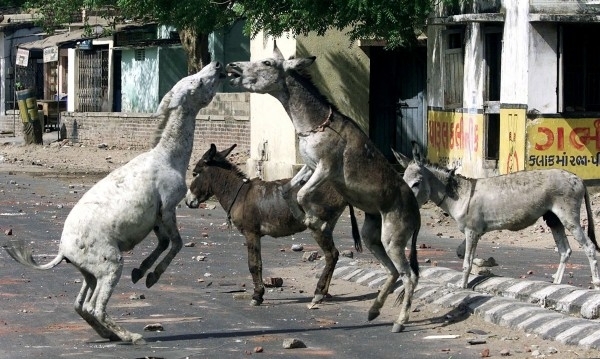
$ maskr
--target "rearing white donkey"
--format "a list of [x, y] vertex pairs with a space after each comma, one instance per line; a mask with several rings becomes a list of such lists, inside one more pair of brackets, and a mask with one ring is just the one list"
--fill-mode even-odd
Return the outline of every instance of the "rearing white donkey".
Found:
[[146, 286], [150, 287], [155, 284], [182, 246], [182, 241], [176, 225], [176, 207], [186, 194], [187, 189], [185, 177], [192, 150], [196, 115], [201, 108], [207, 106], [213, 98], [222, 77], [221, 66], [217, 61], [206, 66], [198, 73], [182, 79], [164, 96], [155, 115], [165, 117], [159, 128], [163, 129], [159, 142], [151, 151], [141, 154], [125, 165], [115, 170], [85, 193], [67, 217], [63, 230], [58, 255], [49, 263], [40, 266], [34, 261], [31, 251], [22, 245], [6, 248], [9, 254], [20, 263], [38, 269], [50, 269], [66, 259], [80, 270], [85, 279], [75, 302], [75, 311], [92, 326], [101, 337], [125, 342], [144, 343], [142, 335], [129, 332], [110, 318], [106, 312], [107, 303], [119, 280], [123, 267], [122, 251], [130, 251], [153, 230], [158, 238], [158, 247], [132, 272], [132, 281], [138, 281], [172, 242], [170, 251], [154, 270], [147, 275]]

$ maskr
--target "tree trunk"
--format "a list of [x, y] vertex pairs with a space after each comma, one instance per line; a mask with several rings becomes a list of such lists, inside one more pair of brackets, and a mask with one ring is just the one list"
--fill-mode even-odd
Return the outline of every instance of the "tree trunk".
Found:
[[183, 49], [186, 50], [188, 62], [188, 74], [190, 75], [198, 72], [207, 64], [211, 61], [211, 56], [208, 47], [208, 34], [204, 33], [199, 33], [192, 29], [181, 29], [179, 33]]

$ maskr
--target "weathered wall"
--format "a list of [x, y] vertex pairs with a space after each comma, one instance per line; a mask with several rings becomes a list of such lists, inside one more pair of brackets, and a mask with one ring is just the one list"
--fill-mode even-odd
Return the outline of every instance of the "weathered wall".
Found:
[[529, 38], [530, 43], [529, 50], [529, 86], [528, 109], [537, 111], [540, 113], [558, 113], [557, 105], [558, 71], [558, 58], [557, 54], [558, 38], [557, 25], [554, 23], [531, 23]]
[[[156, 127], [159, 120], [151, 117], [152, 113], [92, 113], [62, 112], [62, 123], [64, 123], [68, 139], [89, 146], [95, 146], [104, 143], [111, 147], [121, 148], [148, 149], [152, 146]], [[243, 93], [218, 93], [209, 106], [201, 110], [197, 118], [195, 133], [194, 148], [192, 160], [197, 160], [209, 147], [211, 143], [215, 143], [219, 149], [230, 146], [235, 142], [238, 146], [235, 151], [250, 151], [250, 123], [249, 94]], [[16, 123], [13, 127], [13, 115], [0, 116], [0, 131], [11, 131], [16, 130], [15, 136], [22, 136], [22, 125], [17, 112]]]
[[323, 94], [327, 95], [328, 99], [344, 114], [356, 121], [366, 133], [369, 133], [369, 114], [370, 60], [367, 54], [355, 44], [351, 44], [344, 31], [329, 30], [324, 38], [313, 33], [306, 36], [297, 36], [297, 57], [317, 56], [315, 63], [311, 66], [310, 71], [313, 81]]

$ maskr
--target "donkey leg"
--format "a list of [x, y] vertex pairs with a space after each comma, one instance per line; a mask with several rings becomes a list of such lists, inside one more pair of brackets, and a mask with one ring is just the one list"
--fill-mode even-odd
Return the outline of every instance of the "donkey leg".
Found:
[[261, 247], [261, 239], [259, 235], [255, 233], [245, 233], [248, 257], [248, 267], [253, 280], [254, 288], [254, 292], [252, 296], [251, 305], [256, 306], [262, 304], [265, 290], [262, 274], [263, 264], [262, 266]]
[[553, 284], [560, 284], [562, 280], [566, 266], [566, 264], [570, 256], [572, 251], [568, 242], [564, 226], [560, 222], [550, 227], [556, 246], [560, 256], [559, 264], [556, 272], [553, 276]]
[[93, 296], [92, 301], [94, 304], [93, 316], [106, 328], [113, 333], [124, 342], [130, 342], [134, 344], [144, 344], [145, 342], [142, 335], [137, 333], [133, 333], [127, 330], [115, 322], [106, 312], [106, 307], [111, 295], [118, 282], [122, 268], [122, 262], [118, 270], [113, 273], [108, 273], [98, 278], [97, 286]]
[[568, 230], [572, 233], [574, 237], [582, 247], [588, 259], [591, 271], [592, 279], [592, 283], [595, 289], [600, 289], [600, 278], [598, 270], [597, 259], [596, 254], [596, 250], [594, 245], [590, 239], [586, 234], [578, 221], [577, 223], [573, 223], [565, 224]]
[[475, 256], [476, 247], [481, 234], [475, 232], [467, 228], [465, 231], [465, 256], [463, 262], [463, 276], [461, 286], [461, 288], [466, 289], [468, 286], [469, 277], [472, 267]]
[[100, 323], [94, 316], [87, 311], [83, 309], [85, 303], [90, 301], [91, 296], [96, 286], [96, 279], [90, 273], [84, 273], [84, 281], [75, 302], [74, 309], [102, 338], [108, 339], [111, 341], [117, 341], [121, 339], [118, 336]]
[[171, 242], [171, 247], [169, 251], [162, 260], [155, 268], [153, 272], [147, 274], [146, 283], [147, 288], [152, 287], [159, 279], [173, 259], [181, 249], [183, 245], [183, 243], [177, 227], [175, 211], [174, 210], [169, 214], [163, 212], [162, 220], [155, 229], [155, 232], [160, 243], [165, 242]]
[[337, 218], [328, 222], [327, 227], [325, 231], [317, 230], [311, 230], [313, 237], [324, 253], [326, 263], [318, 282], [314, 293], [314, 297], [309, 308], [313, 308], [317, 304], [322, 302], [328, 291], [335, 267], [339, 258], [339, 252], [335, 247], [332, 235], [332, 229], [335, 225]]
[[[87, 292], [81, 310], [86, 312], [84, 319], [89, 316], [94, 319], [89, 322], [99, 334], [105, 333], [109, 333], [109, 339], [114, 340], [120, 340], [137, 344], [143, 343], [142, 335], [130, 332], [125, 329], [112, 320], [106, 313], [106, 306], [120, 278], [123, 267], [123, 259], [118, 248], [112, 247], [108, 247], [96, 253], [98, 255], [93, 258], [89, 257], [81, 270], [89, 272], [89, 275], [94, 277], [95, 281], [95, 286], [92, 293]], [[83, 290], [79, 293], [83, 296]]]
[[152, 266], [164, 251], [168, 248], [169, 244], [169, 238], [158, 234], [160, 228], [158, 225], [153, 228], [158, 240], [157, 246], [146, 259], [143, 260], [139, 268], [134, 268], [132, 271], [131, 278], [133, 283], [137, 283], [146, 273]]
[[[418, 273], [413, 271], [405, 254], [405, 249], [409, 240], [413, 237], [413, 233], [419, 229], [419, 222], [415, 223], [409, 223], [400, 213], [392, 212], [383, 216], [381, 241], [389, 257], [402, 278], [403, 285], [403, 289], [397, 300], [402, 299], [401, 311], [392, 328], [392, 332], [396, 333], [404, 330], [404, 325], [408, 320], [414, 291], [418, 281]], [[414, 270], [418, 271], [418, 267]], [[418, 216], [418, 211], [415, 215]]]
[[321, 160], [317, 165], [312, 175], [297, 193], [297, 198], [298, 204], [305, 210], [305, 220], [304, 222], [307, 227], [314, 228], [320, 228], [323, 230], [326, 223], [318, 218], [318, 217], [311, 209], [310, 205], [313, 194], [327, 179], [329, 172], [325, 168]]
[[399, 273], [394, 264], [388, 255], [382, 243], [382, 220], [380, 214], [371, 214], [365, 213], [365, 220], [361, 232], [361, 236], [365, 245], [386, 269], [388, 273], [387, 278], [368, 312], [368, 320], [370, 321], [378, 317], [381, 309], [392, 287], [396, 282], [399, 277]]

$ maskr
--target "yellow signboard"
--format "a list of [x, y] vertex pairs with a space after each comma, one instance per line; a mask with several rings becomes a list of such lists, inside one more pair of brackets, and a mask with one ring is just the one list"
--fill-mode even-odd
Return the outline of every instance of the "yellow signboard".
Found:
[[449, 168], [460, 167], [462, 175], [472, 176], [476, 168], [481, 165], [482, 153], [483, 114], [475, 114], [455, 112], [435, 111], [431, 110], [428, 114], [428, 159], [433, 163]]
[[585, 119], [541, 118], [534, 121], [529, 122], [527, 126], [527, 158], [526, 165], [527, 169], [537, 169], [560, 168], [572, 172], [585, 179], [600, 179], [600, 119], [589, 118]]
[[500, 140], [498, 166], [498, 170], [500, 174], [506, 174], [520, 171], [525, 169], [525, 132], [525, 126], [526, 112], [525, 108], [500, 108]]

